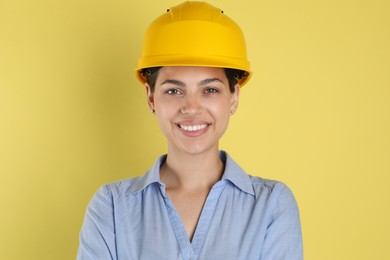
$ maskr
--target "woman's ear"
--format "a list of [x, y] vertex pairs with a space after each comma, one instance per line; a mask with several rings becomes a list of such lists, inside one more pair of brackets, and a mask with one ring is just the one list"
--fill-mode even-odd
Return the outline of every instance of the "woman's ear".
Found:
[[240, 90], [240, 86], [241, 85], [237, 84], [234, 86], [235, 90], [234, 93], [230, 93], [232, 94], [231, 99], [231, 115], [233, 115], [236, 111], [238, 107], [239, 99]]
[[145, 83], [146, 92], [147, 100], [148, 105], [151, 112], [154, 113], [155, 109], [154, 101], [154, 97], [150, 87], [148, 83]]

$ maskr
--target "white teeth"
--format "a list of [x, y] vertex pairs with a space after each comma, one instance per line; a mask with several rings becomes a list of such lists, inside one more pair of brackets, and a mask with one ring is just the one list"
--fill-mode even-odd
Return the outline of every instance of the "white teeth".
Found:
[[181, 128], [186, 131], [191, 131], [189, 132], [201, 130], [207, 127], [207, 124], [203, 124], [201, 125], [191, 125], [193, 126], [189, 125], [191, 126], [185, 125], [179, 125], [180, 127]]

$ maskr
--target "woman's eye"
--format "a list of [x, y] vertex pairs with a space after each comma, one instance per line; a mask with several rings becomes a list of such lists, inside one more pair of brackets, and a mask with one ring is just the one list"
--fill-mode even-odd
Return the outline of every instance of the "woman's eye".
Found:
[[207, 93], [218, 93], [219, 92], [218, 89], [214, 88], [208, 88], [204, 91]]
[[177, 95], [181, 93], [178, 89], [170, 89], [168, 90], [164, 93], [171, 95]]

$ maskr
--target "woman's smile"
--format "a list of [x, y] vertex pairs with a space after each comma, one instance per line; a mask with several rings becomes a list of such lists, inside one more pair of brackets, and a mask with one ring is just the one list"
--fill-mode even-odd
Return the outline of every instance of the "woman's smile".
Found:
[[192, 137], [196, 137], [201, 135], [207, 132], [208, 128], [211, 124], [210, 123], [206, 123], [192, 122], [184, 121], [186, 122], [181, 122], [177, 124], [177, 125], [179, 129], [185, 136]]

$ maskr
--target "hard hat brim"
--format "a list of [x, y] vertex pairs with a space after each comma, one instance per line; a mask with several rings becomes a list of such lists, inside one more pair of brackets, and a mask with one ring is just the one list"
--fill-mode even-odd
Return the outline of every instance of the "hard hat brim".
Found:
[[236, 69], [244, 71], [245, 73], [244, 77], [238, 82], [241, 87], [250, 79], [252, 73], [248, 69], [250, 66], [248, 61], [244, 60], [233, 59], [230, 57], [213, 56], [205, 57], [182, 55], [173, 55], [161, 56], [163, 55], [155, 57], [148, 57], [140, 58], [138, 63], [138, 67], [136, 70], [136, 75], [139, 81], [143, 84], [146, 82], [146, 79], [142, 73], [142, 69], [154, 67], [175, 66], [191, 66], [210, 67], [225, 68]]

